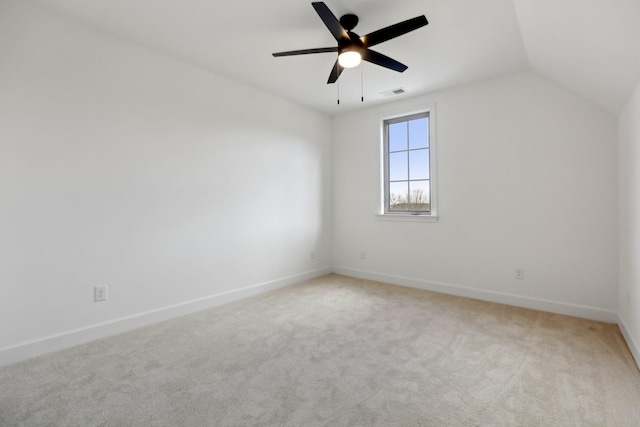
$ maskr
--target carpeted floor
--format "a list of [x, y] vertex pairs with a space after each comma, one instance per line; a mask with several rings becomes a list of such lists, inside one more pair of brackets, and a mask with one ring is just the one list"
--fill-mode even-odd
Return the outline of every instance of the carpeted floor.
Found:
[[613, 325], [344, 277], [331, 275], [292, 287], [6, 367], [0, 369], [0, 426], [497, 426], [640, 426], [640, 373], [617, 327]]

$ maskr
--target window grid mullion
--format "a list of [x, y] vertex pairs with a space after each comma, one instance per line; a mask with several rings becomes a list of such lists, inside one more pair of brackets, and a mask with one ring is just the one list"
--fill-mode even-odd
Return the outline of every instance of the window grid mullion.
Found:
[[410, 133], [409, 121], [406, 121], [406, 143], [407, 151], [406, 149], [407, 159], [407, 210], [411, 213], [411, 196], [410, 192], [411, 184], [410, 186], [411, 178], [410, 164], [409, 147], [410, 138], [409, 131]]

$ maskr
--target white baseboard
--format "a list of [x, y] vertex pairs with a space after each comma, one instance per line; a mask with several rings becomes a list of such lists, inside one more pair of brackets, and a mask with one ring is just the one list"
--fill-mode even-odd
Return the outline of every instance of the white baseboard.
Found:
[[103, 338], [193, 313], [199, 311], [264, 293], [332, 273], [421, 289], [493, 302], [618, 324], [625, 339], [640, 368], [640, 349], [632, 339], [622, 321], [615, 312], [601, 309], [513, 295], [400, 276], [336, 266], [311, 271], [218, 294], [94, 325], [58, 334], [0, 349], [0, 366], [6, 365]]
[[634, 340], [626, 327], [624, 322], [620, 316], [617, 322], [618, 326], [630, 350], [639, 369], [640, 369], [640, 348]]
[[342, 275], [392, 284], [427, 290], [447, 294], [521, 307], [594, 320], [612, 323], [618, 323], [618, 316], [616, 312], [597, 308], [577, 305], [541, 299], [508, 294], [465, 287], [443, 283], [368, 271], [338, 266], [334, 266], [333, 272]]
[[213, 307], [232, 302], [298, 283], [332, 273], [332, 268], [328, 267], [246, 287], [241, 289], [225, 292], [186, 302], [105, 322], [23, 343], [13, 346], [0, 349], [0, 366], [6, 365], [92, 341], [175, 318]]

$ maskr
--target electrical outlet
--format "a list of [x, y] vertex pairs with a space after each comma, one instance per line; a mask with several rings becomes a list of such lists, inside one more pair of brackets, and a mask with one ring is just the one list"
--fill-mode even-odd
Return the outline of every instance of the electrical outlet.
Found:
[[315, 259], [315, 253], [316, 252], [312, 251], [310, 253], [310, 259], [313, 260]]
[[524, 279], [524, 268], [516, 268], [515, 273], [515, 279]]
[[96, 286], [94, 289], [94, 300], [95, 302], [107, 300], [107, 287], [105, 286]]
[[367, 258], [367, 254], [366, 251], [362, 251], [360, 254], [360, 258], [364, 260], [365, 259]]

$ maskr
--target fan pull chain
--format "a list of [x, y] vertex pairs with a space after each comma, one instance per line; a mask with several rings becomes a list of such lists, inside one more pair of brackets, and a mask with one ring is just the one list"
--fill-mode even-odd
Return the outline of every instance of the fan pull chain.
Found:
[[340, 82], [339, 77], [336, 82], [337, 86], [337, 103], [339, 106], [340, 102]]
[[361, 67], [361, 102], [364, 102], [364, 95], [363, 97], [364, 92], [363, 75], [363, 67], [361, 64], [360, 69]]

